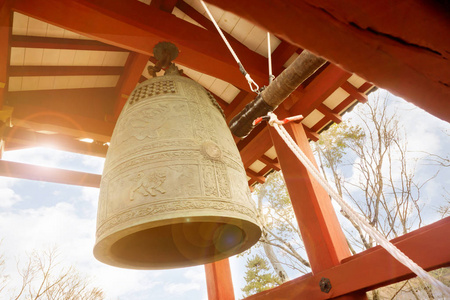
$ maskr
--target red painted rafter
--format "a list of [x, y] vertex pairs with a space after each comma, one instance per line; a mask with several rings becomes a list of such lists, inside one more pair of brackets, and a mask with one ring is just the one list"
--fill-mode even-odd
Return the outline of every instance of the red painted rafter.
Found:
[[348, 93], [354, 98], [360, 102], [362, 103], [366, 103], [367, 101], [367, 95], [359, 91], [358, 90], [358, 89], [348, 82], [346, 80], [341, 86], [341, 88], [345, 90]]
[[[115, 88], [84, 88], [82, 89], [69, 89], [47, 90], [16, 91], [7, 93], [5, 98], [9, 104], [15, 107], [19, 105], [31, 105], [37, 108], [46, 110], [48, 108], [60, 114], [69, 114], [73, 115], [77, 114], [86, 118], [86, 120], [93, 119], [100, 121], [104, 121], [105, 117], [105, 111], [111, 108], [115, 93]], [[13, 117], [17, 117], [17, 110], [20, 106], [13, 111]]]
[[100, 185], [101, 175], [68, 170], [33, 165], [8, 161], [0, 160], [0, 176], [12, 177], [17, 178], [50, 182], [83, 186], [92, 187], [99, 187]]
[[[170, 13], [172, 13], [172, 12], [178, 1], [178, 0], [163, 0], [161, 4], [160, 5], [160, 9], [163, 11]], [[181, 1], [183, 0], [180, 0]]]
[[113, 109], [114, 120], [117, 119], [122, 109], [125, 104], [128, 97], [132, 92], [136, 86], [147, 63], [150, 57], [150, 56], [138, 53], [130, 53], [128, 57], [127, 61], [125, 65], [125, 70], [118, 83], [116, 88], [117, 92]]
[[123, 67], [101, 66], [10, 66], [8, 70], [9, 76], [63, 76], [86, 75], [121, 75], [125, 69]]
[[334, 65], [330, 64], [319, 74], [299, 93], [299, 97], [297, 101], [288, 111], [293, 115], [297, 115], [301, 114], [305, 117], [315, 109], [319, 107], [325, 99], [329, 96], [348, 79], [352, 75], [347, 72]]
[[7, 89], [7, 80], [8, 76], [7, 72], [7, 68], [9, 64], [8, 60], [9, 58], [9, 42], [10, 38], [11, 18], [11, 14], [10, 7], [11, 1], [5, 0], [0, 0], [0, 55], [0, 111], [3, 105], [5, 93]]
[[29, 147], [48, 146], [60, 150], [82, 154], [101, 157], [105, 157], [109, 146], [104, 145], [101, 143], [90, 143], [82, 142], [73, 137], [61, 135], [62, 134], [45, 134], [27, 130], [18, 126], [15, 126], [11, 128], [6, 128], [3, 134], [6, 143], [5, 148], [6, 151], [10, 150], [10, 144], [12, 149], [18, 146], [25, 147]]
[[105, 121], [69, 113], [63, 112], [53, 109], [49, 109], [42, 107], [30, 105], [22, 105], [18, 104], [14, 105], [13, 124], [21, 127], [28, 128], [38, 131], [50, 131], [79, 138], [91, 138], [100, 142], [109, 142], [114, 128], [114, 124], [105, 122]]
[[[181, 52], [175, 62], [177, 62], [198, 71], [221, 79], [243, 89], [249, 90], [248, 85], [224, 43], [216, 33], [208, 32], [201, 28], [151, 6], [135, 1], [79, 0], [19, 0], [14, 2], [14, 10], [33, 17], [87, 36], [106, 43], [146, 55], [152, 55], [153, 48], [158, 42], [166, 40], [175, 43]], [[266, 59], [262, 56], [241, 45], [232, 45], [244, 63], [247, 70], [258, 83], [263, 84], [267, 81], [266, 70]], [[70, 10], [70, 17], [65, 13]]]
[[256, 0], [248, 1], [234, 0], [230, 1], [206, 0], [214, 5], [248, 19], [263, 28], [278, 35], [289, 42], [318, 54], [367, 80], [400, 96], [444, 120], [450, 121], [450, 105], [445, 105], [450, 97], [450, 40], [442, 37], [448, 36], [449, 23], [448, 10], [437, 1], [397, 1], [394, 5], [388, 0], [377, 1], [374, 5], [369, 5], [357, 0], [346, 1], [344, 5], [339, 2], [319, 0], [262, 1]]
[[[344, 260], [341, 264], [330, 269], [312, 275], [311, 273], [292, 280], [273, 289], [261, 292], [245, 299], [252, 300], [278, 299], [282, 300], [295, 299], [327, 299], [347, 294], [356, 291], [367, 291], [385, 285], [407, 279], [415, 276], [411, 271], [400, 263], [379, 246], [377, 246]], [[450, 235], [450, 217], [441, 220], [392, 240], [391, 242], [424, 269], [431, 270], [441, 267], [450, 266], [450, 239], [441, 238]], [[332, 290], [327, 294], [320, 291], [319, 283], [322, 277], [330, 279]]]
[[298, 47], [299, 46], [292, 45], [287, 42], [283, 40], [281, 40], [281, 42], [278, 46], [273, 52], [271, 56], [272, 56], [272, 60], [273, 74], [276, 76], [280, 74], [284, 69], [284, 65], [289, 58], [297, 51]]
[[58, 38], [44, 37], [30, 36], [26, 36], [12, 35], [11, 38], [11, 47], [32, 48], [59, 49], [85, 50], [98, 51], [109, 51], [122, 52], [127, 50], [103, 43], [93, 40], [72, 39]]

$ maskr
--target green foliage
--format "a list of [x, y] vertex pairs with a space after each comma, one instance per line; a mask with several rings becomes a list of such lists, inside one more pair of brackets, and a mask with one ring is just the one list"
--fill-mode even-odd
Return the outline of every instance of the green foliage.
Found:
[[258, 255], [256, 255], [251, 258], [247, 259], [245, 279], [247, 284], [242, 290], [246, 297], [277, 286], [281, 283], [278, 277], [270, 271], [269, 265], [265, 259]]

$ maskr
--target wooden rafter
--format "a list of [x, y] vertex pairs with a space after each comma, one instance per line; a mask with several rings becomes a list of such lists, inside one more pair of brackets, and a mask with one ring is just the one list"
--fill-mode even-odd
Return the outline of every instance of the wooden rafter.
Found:
[[60, 111], [31, 105], [14, 105], [13, 124], [20, 127], [29, 128], [38, 131], [49, 131], [79, 138], [91, 138], [100, 142], [109, 142], [113, 131], [114, 125], [113, 123], [108, 123], [103, 120], [100, 120], [66, 112], [64, 113]]
[[8, 79], [7, 71], [9, 55], [9, 43], [10, 37], [11, 19], [11, 14], [10, 7], [11, 1], [5, 0], [0, 0], [0, 55], [0, 111], [2, 108], [4, 100], [4, 96], [7, 88], [7, 77]]
[[124, 49], [103, 43], [93, 40], [82, 40], [76, 39], [56, 38], [47, 37], [29, 36], [25, 36], [13, 35], [11, 38], [11, 47], [32, 48], [59, 49], [83, 50], [98, 51], [108, 51], [123, 52]]
[[[83, 0], [79, 1], [69, 0], [19, 0], [14, 2], [13, 10], [17, 11], [57, 26], [82, 34], [100, 41], [109, 44], [146, 55], [152, 55], [153, 48], [158, 42], [166, 40], [175, 43], [181, 52], [176, 61], [177, 62], [198, 71], [223, 80], [243, 89], [249, 90], [248, 84], [239, 71], [234, 60], [217, 33], [212, 33], [178, 18], [173, 15], [137, 1], [125, 1]], [[232, 45], [243, 61], [247, 70], [258, 83], [263, 84], [267, 81], [264, 57], [241, 45]], [[65, 13], [69, 9], [71, 13], [69, 18]]]
[[[344, 260], [341, 264], [330, 269], [314, 274], [308, 274], [290, 281], [277, 287], [246, 298], [247, 300], [292, 299], [327, 299], [336, 297], [356, 291], [367, 291], [378, 287], [410, 278], [416, 276], [409, 269], [400, 263], [381, 247], [377, 246]], [[450, 256], [450, 239], [441, 238], [450, 235], [450, 216], [432, 224], [406, 234], [390, 241], [425, 270], [432, 270], [440, 267], [449, 266]], [[322, 278], [329, 278], [333, 289], [328, 293], [320, 292], [319, 283]], [[361, 270], [366, 270], [370, 273], [362, 275]]]
[[[66, 114], [73, 115], [77, 114], [87, 119], [91, 118], [100, 121], [104, 121], [106, 111], [111, 110], [115, 92], [115, 88], [85, 88], [81, 89], [63, 89], [53, 90], [19, 91], [7, 92], [6, 97], [7, 102], [15, 107], [13, 117], [17, 118], [21, 113], [22, 106], [29, 105], [35, 107], [38, 113], [42, 109], [47, 110], [51, 110], [60, 114]], [[33, 114], [32, 110], [28, 113]]]
[[19, 147], [27, 147], [48, 146], [60, 150], [87, 155], [102, 157], [105, 157], [109, 146], [99, 143], [89, 143], [80, 141], [74, 137], [57, 134], [44, 134], [25, 129], [18, 126], [15, 126], [11, 128], [6, 128], [3, 134], [6, 144], [6, 151]]
[[292, 115], [301, 115], [306, 116], [322, 104], [322, 102], [347, 80], [352, 75], [347, 72], [332, 64], [329, 64], [306, 88], [299, 93], [300, 97], [294, 105], [288, 109]]
[[8, 161], [0, 160], [0, 176], [4, 176], [25, 179], [43, 181], [58, 183], [91, 187], [99, 187], [100, 185], [101, 175], [89, 173], [68, 170], [62, 169], [39, 166], [27, 164]]
[[150, 57], [151, 56], [143, 54], [137, 53], [130, 53], [130, 54], [125, 65], [125, 70], [119, 81], [117, 85], [116, 91], [115, 102], [113, 112], [114, 120], [117, 119], [122, 109], [125, 104], [128, 97], [136, 86], [147, 63]]

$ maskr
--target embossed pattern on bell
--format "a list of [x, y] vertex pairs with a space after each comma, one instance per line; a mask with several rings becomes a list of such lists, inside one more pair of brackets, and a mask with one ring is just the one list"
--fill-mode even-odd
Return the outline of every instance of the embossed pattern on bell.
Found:
[[224, 119], [223, 113], [213, 97], [202, 86], [183, 76], [171, 75], [151, 79], [141, 84], [133, 91], [118, 120], [111, 139], [102, 178], [99, 201], [96, 242], [93, 253], [100, 261], [119, 267], [142, 269], [160, 269], [190, 266], [213, 262], [244, 251], [258, 241], [261, 231], [257, 221], [255, 206], [250, 194], [245, 173], [238, 150]]

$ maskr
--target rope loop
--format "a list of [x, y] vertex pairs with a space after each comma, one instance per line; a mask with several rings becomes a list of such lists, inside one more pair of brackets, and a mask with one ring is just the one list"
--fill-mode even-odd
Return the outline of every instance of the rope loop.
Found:
[[254, 81], [248, 73], [245, 75], [245, 79], [246, 78], [248, 83], [251, 90], [256, 93], [259, 94], [259, 88], [258, 84]]

